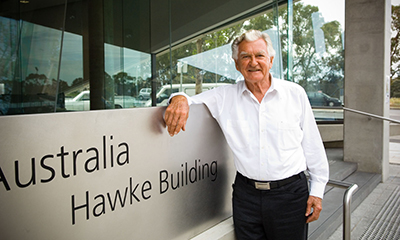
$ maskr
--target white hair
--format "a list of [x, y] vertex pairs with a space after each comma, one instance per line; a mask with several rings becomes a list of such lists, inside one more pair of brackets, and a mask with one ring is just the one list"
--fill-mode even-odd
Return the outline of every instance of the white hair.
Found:
[[244, 33], [233, 41], [231, 48], [232, 48], [232, 58], [236, 60], [238, 59], [238, 45], [244, 40], [251, 42], [259, 39], [263, 39], [266, 42], [267, 46], [267, 50], [268, 54], [271, 58], [275, 56], [275, 50], [273, 49], [272, 42], [268, 34], [257, 30], [248, 30], [248, 31]]

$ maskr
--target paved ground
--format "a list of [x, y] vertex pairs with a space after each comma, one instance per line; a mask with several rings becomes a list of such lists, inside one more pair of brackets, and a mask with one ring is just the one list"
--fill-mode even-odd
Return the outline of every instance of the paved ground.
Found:
[[[390, 177], [386, 182], [380, 183], [366, 199], [352, 212], [351, 219], [351, 240], [367, 239], [369, 240], [382, 239], [397, 239], [400, 234], [399, 221], [400, 202], [398, 197], [400, 193], [400, 141], [394, 141], [393, 143], [391, 138], [389, 150], [390, 150]], [[343, 233], [341, 225], [328, 240], [339, 240], [343, 239]]]
[[389, 145], [390, 143], [389, 147], [390, 151], [389, 155], [390, 159], [389, 161], [390, 163], [400, 165], [400, 141], [398, 142], [390, 142]]

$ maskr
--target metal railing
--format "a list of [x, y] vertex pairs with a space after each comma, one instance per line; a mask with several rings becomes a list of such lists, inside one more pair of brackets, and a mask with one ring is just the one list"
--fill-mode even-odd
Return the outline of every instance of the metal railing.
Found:
[[400, 124], [400, 121], [398, 120], [393, 119], [377, 115], [361, 111], [345, 107], [343, 107], [343, 110], [359, 114], [375, 118], [391, 122], [395, 123]]
[[[343, 202], [343, 239], [346, 240], [350, 240], [351, 238], [351, 208], [350, 210], [351, 201], [353, 193], [357, 190], [358, 187], [357, 184], [348, 183], [340, 181], [333, 180], [329, 180], [328, 185], [335, 187], [346, 188], [347, 188], [344, 195]], [[387, 121], [394, 123], [400, 124], [400, 121], [398, 120], [393, 119], [373, 114], [353, 109], [345, 107], [343, 107], [343, 110], [355, 113], [382, 120]]]
[[[352, 195], [357, 189], [359, 187], [355, 184], [342, 182], [341, 181], [329, 180], [328, 185], [335, 187], [346, 188], [348, 188], [347, 189], [344, 195], [343, 202], [343, 239], [346, 240], [350, 240], [351, 238], [351, 212], [350, 207]], [[343, 110], [355, 113], [382, 120], [387, 121], [394, 123], [400, 124], [400, 121], [398, 120], [393, 119], [373, 114], [353, 109], [345, 107], [343, 107]]]
[[346, 190], [344, 194], [343, 201], [343, 240], [350, 240], [351, 238], [351, 202], [353, 193], [358, 189], [358, 185], [356, 184], [333, 180], [329, 180], [327, 185], [334, 187], [345, 188]]

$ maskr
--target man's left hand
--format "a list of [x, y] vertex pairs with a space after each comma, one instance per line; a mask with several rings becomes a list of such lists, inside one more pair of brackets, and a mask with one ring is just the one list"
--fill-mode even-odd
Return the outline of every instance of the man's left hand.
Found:
[[[322, 199], [318, 197], [313, 196], [309, 196], [307, 203], [306, 213], [306, 217], [307, 217], [306, 223], [309, 223], [318, 219], [321, 211], [322, 209]], [[311, 209], [313, 209], [313, 211], [311, 214]]]

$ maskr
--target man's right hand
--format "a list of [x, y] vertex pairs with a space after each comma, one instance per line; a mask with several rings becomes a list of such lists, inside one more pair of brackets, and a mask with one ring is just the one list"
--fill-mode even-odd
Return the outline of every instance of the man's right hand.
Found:
[[185, 127], [187, 120], [189, 116], [189, 108], [188, 101], [185, 96], [179, 95], [174, 97], [170, 100], [170, 103], [166, 110], [164, 118], [169, 133], [171, 137], [179, 133], [181, 129], [182, 130], [185, 131]]

